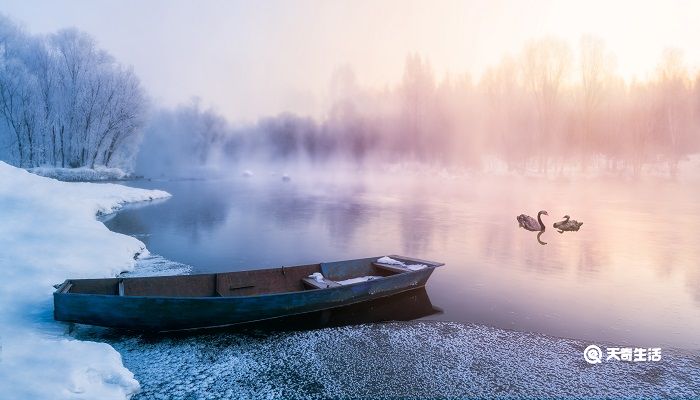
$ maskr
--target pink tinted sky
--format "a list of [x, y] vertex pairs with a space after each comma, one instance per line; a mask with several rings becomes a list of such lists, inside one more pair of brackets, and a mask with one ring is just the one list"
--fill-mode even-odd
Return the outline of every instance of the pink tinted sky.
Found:
[[604, 40], [616, 57], [617, 71], [628, 79], [645, 79], [652, 73], [664, 48], [673, 47], [683, 50], [689, 68], [700, 66], [700, 22], [700, 1], [555, 1], [551, 0], [441, 1], [309, 1], [240, 1], [128, 0], [108, 1], [66, 0], [62, 1], [0, 0], [0, 11], [22, 24], [32, 33], [48, 33], [64, 27], [75, 26], [94, 35], [100, 44], [124, 63], [132, 65], [156, 103], [169, 106], [184, 102], [195, 95], [232, 119], [243, 121], [284, 111], [321, 116], [327, 103], [329, 82], [336, 68], [350, 65], [363, 85], [378, 87], [395, 83], [400, 79], [406, 54], [416, 51], [430, 60], [438, 76], [468, 72], [477, 77], [488, 65], [496, 64], [504, 54], [516, 55], [527, 39], [550, 35], [565, 39], [575, 49], [581, 36], [589, 33]]

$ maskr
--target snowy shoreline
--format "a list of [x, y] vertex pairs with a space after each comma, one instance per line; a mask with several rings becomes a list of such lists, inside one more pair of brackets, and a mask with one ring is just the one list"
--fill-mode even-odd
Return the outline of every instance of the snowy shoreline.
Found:
[[107, 344], [76, 340], [66, 335], [66, 325], [54, 322], [51, 316], [53, 285], [69, 278], [93, 278], [115, 276], [121, 272], [134, 270], [134, 254], [149, 255], [144, 244], [135, 238], [110, 231], [97, 217], [117, 211], [126, 204], [170, 197], [166, 191], [140, 189], [106, 183], [70, 183], [42, 177], [0, 162], [0, 246], [0, 268], [5, 273], [0, 285], [0, 343], [2, 350], [0, 361], [0, 391], [6, 399], [45, 398], [125, 399], [137, 392], [140, 387], [133, 374], [123, 366], [120, 354]]
[[119, 168], [110, 168], [102, 166], [96, 166], [93, 168], [82, 167], [78, 168], [45, 167], [26, 168], [26, 170], [32, 173], [40, 176], [54, 179], [66, 182], [93, 182], [116, 181], [124, 181], [142, 178], [129, 173]]

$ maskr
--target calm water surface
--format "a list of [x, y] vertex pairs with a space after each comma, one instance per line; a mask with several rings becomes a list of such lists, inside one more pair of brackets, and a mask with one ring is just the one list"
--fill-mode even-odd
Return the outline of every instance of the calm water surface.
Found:
[[[503, 328], [607, 343], [700, 349], [700, 187], [661, 180], [624, 181], [606, 180], [551, 180], [517, 177], [466, 177], [408, 176], [388, 174], [354, 179], [347, 176], [295, 177], [288, 183], [273, 175], [192, 181], [134, 181], [128, 185], [167, 190], [174, 197], [152, 205], [126, 208], [105, 223], [111, 230], [139, 237], [151, 252], [194, 267], [194, 272], [212, 272], [320, 262], [398, 253], [447, 263], [433, 274], [426, 289], [431, 303], [445, 312], [423, 318], [476, 323]], [[549, 210], [549, 217], [543, 217], [548, 229], [541, 238], [547, 245], [539, 244], [534, 233], [519, 229], [514, 217], [522, 212], [535, 216], [539, 209]], [[579, 232], [559, 234], [550, 225], [566, 213], [585, 223]]]

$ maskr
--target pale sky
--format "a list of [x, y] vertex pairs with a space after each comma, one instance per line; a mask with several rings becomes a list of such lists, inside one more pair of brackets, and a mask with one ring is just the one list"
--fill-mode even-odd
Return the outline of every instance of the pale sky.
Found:
[[700, 1], [555, 1], [551, 0], [411, 1], [407, 0], [389, 1], [306, 1], [122, 0], [110, 1], [66, 0], [60, 1], [0, 0], [0, 11], [21, 24], [31, 33], [48, 33], [64, 27], [74, 26], [89, 33], [123, 64], [132, 65], [155, 103], [170, 106], [186, 102], [194, 95], [235, 121], [250, 121], [262, 116], [287, 111], [318, 116], [324, 112], [328, 97], [328, 85], [334, 71], [341, 66], [351, 66], [362, 86], [382, 87], [400, 80], [406, 55], [415, 52], [429, 59], [438, 76], [468, 72], [477, 77], [485, 67], [498, 63], [504, 54], [516, 55], [527, 40], [551, 34], [568, 41], [574, 51], [582, 34], [591, 34], [602, 39], [616, 56], [618, 72], [627, 78], [646, 78], [654, 69], [664, 48], [673, 47], [683, 50], [687, 64], [694, 69], [700, 64]]

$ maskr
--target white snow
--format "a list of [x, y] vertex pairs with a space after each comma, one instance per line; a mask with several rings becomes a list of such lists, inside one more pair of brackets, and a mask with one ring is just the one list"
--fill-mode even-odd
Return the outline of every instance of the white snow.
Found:
[[96, 215], [113, 212], [126, 203], [169, 197], [167, 192], [132, 188], [113, 184], [69, 183], [38, 176], [0, 162], [0, 269], [3, 273], [0, 286], [0, 392], [3, 399], [45, 398], [124, 399], [139, 390], [139, 384], [123, 365], [119, 354], [107, 344], [69, 340], [65, 334], [67, 325], [53, 321], [52, 285], [71, 278], [108, 277], [133, 269], [135, 253], [148, 254], [143, 243], [134, 238], [112, 232], [96, 219]]
[[387, 256], [385, 256], [378, 259], [377, 262], [384, 264], [391, 265], [395, 265], [404, 266], [404, 263], [400, 261], [393, 259]]
[[336, 282], [339, 284], [342, 285], [348, 285], [356, 283], [368, 281], [376, 279], [381, 278], [381, 276], [365, 276], [361, 277], [353, 278]]
[[[364, 276], [362, 277], [358, 277], [340, 281], [335, 282], [341, 285], [348, 285], [360, 282], [363, 282], [379, 278], [382, 276]], [[325, 279], [321, 272], [315, 272], [307, 277], [314, 279], [316, 282], [323, 283]]]
[[26, 169], [30, 172], [42, 176], [70, 182], [87, 181], [121, 180], [129, 177], [129, 174], [119, 168], [110, 168], [103, 166], [96, 166], [92, 169], [87, 167], [73, 168], [47, 167], [38, 167]]
[[310, 275], [309, 274], [309, 278], [311, 278], [320, 283], [322, 283], [324, 282], [324, 278], [322, 274], [319, 272], [317, 272]]
[[152, 254], [140, 255], [137, 259], [133, 270], [124, 272], [119, 275], [121, 277], [136, 277], [159, 276], [186, 275], [190, 274], [193, 270], [192, 266], [167, 259], [159, 255], [150, 253]]
[[427, 267], [427, 265], [421, 264], [407, 264], [401, 261], [393, 259], [387, 256], [385, 256], [378, 259], [377, 262], [384, 264], [390, 265], [394, 265], [403, 267], [413, 271], [416, 271]]

